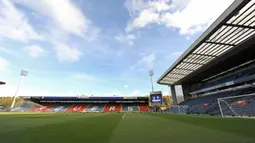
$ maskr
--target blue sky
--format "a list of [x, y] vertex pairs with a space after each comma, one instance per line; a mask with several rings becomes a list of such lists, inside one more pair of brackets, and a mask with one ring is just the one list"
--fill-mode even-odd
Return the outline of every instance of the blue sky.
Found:
[[[150, 80], [148, 76], [148, 70], [154, 70], [155, 74], [154, 79], [155, 83], [158, 78], [194, 41], [233, 1], [233, 0], [188, 0], [163, 0], [161, 1], [145, 0], [55, 0], [0, 0], [0, 80], [6, 81], [6, 85], [0, 87], [0, 96], [13, 96], [17, 85], [19, 81], [19, 73], [21, 69], [25, 69], [29, 71], [29, 75], [23, 81], [19, 94], [21, 96], [73, 96], [77, 94], [83, 94], [103, 96], [110, 96], [114, 95], [125, 96], [142, 96], [147, 94], [151, 91]], [[168, 90], [166, 86], [156, 85], [155, 89], [167, 93]]]

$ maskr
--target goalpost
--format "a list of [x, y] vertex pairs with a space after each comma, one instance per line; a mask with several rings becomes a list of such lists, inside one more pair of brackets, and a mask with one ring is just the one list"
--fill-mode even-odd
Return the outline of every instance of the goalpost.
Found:
[[189, 106], [185, 105], [174, 105], [170, 107], [169, 106], [168, 112], [174, 114], [187, 114]]
[[252, 94], [248, 94], [242, 95], [234, 96], [219, 98], [217, 100], [219, 108], [220, 114], [223, 117], [221, 118], [228, 117], [240, 117], [238, 118], [250, 117], [255, 116], [255, 93], [250, 93]]

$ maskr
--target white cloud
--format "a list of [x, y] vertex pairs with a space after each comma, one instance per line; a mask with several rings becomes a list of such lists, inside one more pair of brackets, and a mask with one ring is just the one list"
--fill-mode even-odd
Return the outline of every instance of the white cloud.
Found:
[[9, 65], [8, 61], [1, 57], [0, 58], [0, 72], [5, 71], [9, 66]]
[[82, 12], [74, 3], [73, 1], [69, 0], [53, 0], [55, 1], [49, 0], [16, 0], [14, 1], [30, 8], [43, 16], [48, 17], [52, 24], [54, 28], [57, 28], [62, 30], [69, 34], [71, 34], [79, 36], [86, 38], [91, 38], [98, 34], [99, 30], [99, 29], [95, 27], [92, 23]]
[[19, 41], [26, 42], [30, 40], [41, 40], [43, 39], [33, 28], [29, 23], [28, 20], [22, 12], [17, 9], [13, 3], [9, 0], [1, 0], [0, 3], [0, 36], [5, 37], [10, 39]]
[[28, 53], [29, 56], [33, 58], [37, 58], [42, 56], [44, 54], [45, 50], [39, 46], [35, 45], [30, 45], [32, 46], [25, 47], [25, 49]]
[[[172, 5], [168, 5], [169, 0], [160, 0], [156, 1], [148, 0], [127, 0], [125, 3], [125, 5], [128, 10], [129, 14], [131, 17], [135, 17], [139, 15], [139, 13], [146, 9], [148, 9], [152, 11], [155, 11], [160, 12], [165, 11], [170, 9]], [[185, 1], [183, 0], [177, 0], [178, 1]], [[173, 1], [177, 1], [175, 0], [173, 0]]]
[[234, 0], [203, 0], [175, 0], [171, 1], [167, 0], [155, 1], [139, 2], [141, 6], [135, 6], [137, 0], [126, 0], [129, 1], [126, 5], [132, 19], [131, 19], [126, 28], [127, 33], [136, 29], [143, 28], [150, 24], [156, 24], [163, 25], [169, 28], [179, 29], [180, 34], [185, 35], [192, 35], [196, 33], [204, 30], [231, 4]]
[[[192, 35], [197, 32], [202, 31], [208, 27], [229, 5], [234, 1], [232, 0], [227, 0], [223, 1], [219, 0], [206, 0], [208, 1], [200, 0], [190, 0], [184, 9], [180, 11], [176, 11], [173, 13], [167, 13], [163, 15], [162, 16], [162, 21], [167, 27], [172, 28], [176, 28], [180, 29], [180, 33], [184, 35]], [[221, 2], [221, 4], [220, 5], [217, 3]], [[217, 9], [214, 8], [217, 7]]]
[[136, 18], [131, 22], [130, 22], [126, 28], [126, 31], [129, 32], [133, 30], [134, 29], [136, 29], [144, 27], [148, 25], [149, 24], [154, 23], [158, 23], [159, 21], [159, 14], [154, 12], [150, 10], [149, 10], [145, 9], [147, 10], [142, 11], [138, 17]]
[[122, 35], [124, 34], [119, 34], [119, 35], [115, 37], [115, 39], [121, 42], [127, 42], [131, 47], [134, 43], [134, 40], [138, 38], [134, 35], [132, 34]]
[[139, 12], [145, 8], [146, 6], [146, 2], [145, 2], [142, 0], [126, 0], [125, 5], [128, 10], [129, 14], [131, 17], [135, 17], [137, 14]]
[[[186, 7], [189, 2], [190, 1], [192, 0], [172, 0], [171, 4], [170, 5], [170, 10], [173, 12], [177, 11], [181, 11]], [[169, 4], [169, 1], [166, 3]]]
[[78, 49], [74, 47], [70, 47], [69, 45], [62, 43], [58, 42], [54, 42], [54, 46], [53, 48], [55, 52], [57, 59], [61, 62], [67, 61], [68, 62], [74, 62], [79, 60], [82, 55], [82, 52]]
[[139, 70], [143, 70], [145, 69], [150, 70], [154, 67], [156, 59], [156, 57], [155, 53], [150, 53], [152, 54], [146, 54], [141, 57], [135, 65], [131, 66], [131, 70], [135, 69]]
[[70, 0], [35, 0], [37, 1], [31, 0], [15, 0], [13, 1], [30, 9], [35, 17], [39, 17], [41, 19], [45, 22], [44, 29], [45, 27], [44, 34], [45, 39], [53, 45], [53, 49], [58, 60], [61, 62], [65, 61], [72, 62], [78, 61], [82, 55], [82, 52], [78, 49], [74, 47], [69, 46], [70, 36], [77, 36], [81, 37], [86, 40], [91, 41], [97, 38], [100, 32], [100, 29], [93, 25], [93, 23], [83, 14], [81, 9], [77, 6], [75, 2]]
[[124, 88], [128, 88], [129, 86], [128, 85], [124, 85]]
[[160, 1], [149, 1], [148, 6], [148, 7], [157, 11], [158, 12], [169, 10], [171, 7], [169, 4], [166, 3], [170, 1], [168, 0], [162, 0]]
[[169, 0], [153, 1], [132, 0], [127, 0], [126, 2], [126, 6], [132, 19], [128, 24], [126, 28], [126, 31], [129, 32], [135, 29], [137, 29], [145, 27], [148, 25], [153, 23], [160, 24], [160, 13], [162, 12], [170, 9], [170, 5], [168, 5]]
[[165, 57], [166, 59], [177, 58], [181, 56], [183, 52], [181, 52], [177, 51], [179, 52], [174, 52]]

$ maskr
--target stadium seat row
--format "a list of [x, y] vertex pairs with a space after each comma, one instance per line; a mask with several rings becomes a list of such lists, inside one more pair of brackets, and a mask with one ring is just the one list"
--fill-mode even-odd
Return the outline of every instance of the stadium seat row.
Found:
[[12, 109], [12, 111], [16, 111], [17, 112], [21, 111], [38, 112], [149, 112], [149, 108], [148, 105], [144, 104], [61, 104], [63, 105], [57, 104], [55, 105], [51, 104], [45, 104], [45, 105], [34, 107], [25, 107], [21, 105]]

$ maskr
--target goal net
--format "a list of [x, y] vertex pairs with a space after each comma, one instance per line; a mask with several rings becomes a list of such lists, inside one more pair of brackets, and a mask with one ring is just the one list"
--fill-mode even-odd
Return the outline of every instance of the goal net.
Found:
[[255, 115], [255, 93], [251, 93], [253, 94], [249, 94], [234, 96], [226, 97], [222, 98], [218, 98], [217, 100], [221, 116], [224, 117], [254, 117]]
[[174, 105], [170, 107], [169, 106], [168, 112], [174, 114], [187, 114], [189, 106], [185, 105]]

